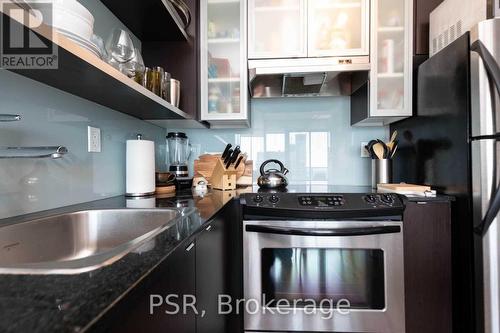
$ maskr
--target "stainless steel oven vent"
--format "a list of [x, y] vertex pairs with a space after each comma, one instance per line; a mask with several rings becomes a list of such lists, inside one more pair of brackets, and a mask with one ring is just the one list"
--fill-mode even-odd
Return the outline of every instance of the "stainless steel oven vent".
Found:
[[295, 97], [336, 96], [349, 96], [368, 80], [368, 73], [370, 69], [369, 57], [360, 57], [344, 58], [339, 57], [333, 58], [281, 59], [249, 60], [249, 87], [252, 98]]

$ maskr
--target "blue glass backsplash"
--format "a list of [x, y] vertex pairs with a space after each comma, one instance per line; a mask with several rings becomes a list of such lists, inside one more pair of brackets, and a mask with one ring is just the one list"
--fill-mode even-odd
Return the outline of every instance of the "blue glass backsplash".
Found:
[[[122, 194], [125, 192], [125, 140], [134, 138], [137, 133], [142, 133], [144, 138], [156, 141], [157, 169], [165, 170], [165, 130], [150, 124], [4, 70], [0, 70], [0, 113], [22, 114], [22, 121], [10, 123], [0, 123], [0, 146], [32, 146], [63, 145], [69, 149], [69, 154], [58, 160], [34, 159], [0, 159], [0, 219]], [[220, 152], [227, 142], [240, 144], [253, 160], [256, 170], [265, 159], [274, 158], [281, 159], [290, 170], [289, 179], [294, 183], [312, 182], [317, 184], [350, 185], [370, 185], [370, 159], [360, 158], [360, 144], [374, 138], [387, 138], [387, 128], [354, 128], [350, 126], [350, 99], [346, 97], [329, 98], [301, 98], [252, 101], [252, 128], [239, 130], [184, 130], [193, 142], [194, 152], [192, 159], [205, 152]], [[105, 39], [114, 27], [124, 27], [98, 0], [80, 0], [96, 16], [95, 31]], [[101, 128], [102, 153], [87, 153], [87, 129], [88, 125]], [[140, 44], [134, 36], [134, 42]]]
[[[12, 113], [21, 115], [23, 120], [16, 122], [0, 123], [0, 146], [35, 146], [62, 145], [68, 147], [69, 153], [59, 160], [41, 159], [0, 159], [0, 218], [12, 216], [123, 194], [125, 190], [125, 140], [134, 138], [137, 133], [142, 133], [145, 139], [155, 140], [158, 160], [157, 164], [165, 159], [164, 129], [71, 95], [4, 70], [0, 70], [0, 113]], [[87, 153], [87, 125], [101, 128], [102, 153]]]
[[258, 175], [257, 171], [263, 161], [273, 158], [281, 160], [290, 171], [288, 178], [293, 183], [311, 182], [321, 184], [367, 186], [371, 184], [371, 174], [370, 159], [360, 157], [362, 142], [366, 142], [374, 138], [388, 139], [388, 127], [350, 127], [350, 97], [331, 97], [327, 98], [297, 98], [253, 100], [251, 108], [252, 128], [239, 130], [207, 130], [203, 129], [179, 130], [187, 133], [193, 146], [192, 160], [205, 152], [213, 153], [222, 151], [227, 143], [239, 144], [244, 152], [248, 154], [254, 162], [254, 183]]
[[[125, 190], [125, 140], [133, 138], [138, 133], [142, 133], [145, 139], [156, 140], [157, 165], [164, 166], [165, 156], [164, 129], [101, 106], [7, 71], [0, 69], [0, 113], [12, 113], [22, 115], [22, 121], [9, 123], [0, 123], [0, 146], [30, 146], [63, 145], [69, 149], [69, 154], [58, 160], [34, 159], [0, 159], [0, 219], [13, 216], [123, 194]], [[82, 3], [96, 16], [95, 32], [106, 39], [114, 27], [124, 28], [123, 24], [114, 17], [100, 1], [92, 0], [83, 0]], [[102, 153], [87, 153], [87, 129], [89, 125], [101, 128], [102, 146]], [[135, 44], [140, 47], [139, 41], [133, 36]]]

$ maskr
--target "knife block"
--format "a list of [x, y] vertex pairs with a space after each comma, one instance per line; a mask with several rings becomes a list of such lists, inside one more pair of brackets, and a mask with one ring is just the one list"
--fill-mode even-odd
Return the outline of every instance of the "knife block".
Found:
[[237, 170], [231, 167], [226, 168], [222, 160], [218, 158], [212, 175], [210, 180], [211, 186], [214, 189], [226, 191], [227, 190], [235, 190], [237, 185]]

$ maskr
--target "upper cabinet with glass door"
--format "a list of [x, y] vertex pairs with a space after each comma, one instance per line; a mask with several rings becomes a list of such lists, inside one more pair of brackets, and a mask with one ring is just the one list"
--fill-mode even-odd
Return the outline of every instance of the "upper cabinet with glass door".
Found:
[[282, 58], [292, 58], [369, 55], [369, 0], [248, 0], [249, 20], [249, 59]]
[[413, 38], [413, 0], [372, 0], [370, 11], [370, 67], [369, 82], [351, 96], [351, 101], [356, 100], [356, 102], [351, 104], [351, 125], [374, 126], [386, 125], [403, 119], [412, 116], [412, 80]]
[[308, 0], [308, 57], [335, 56], [357, 56], [369, 54], [369, 0]]
[[246, 0], [202, 0], [200, 9], [201, 81], [201, 120], [209, 122], [212, 127], [248, 127], [247, 63], [246, 58], [247, 51], [246, 26]]
[[412, 38], [413, 34], [412, 27], [412, 14], [413, 2], [409, 0], [375, 0], [376, 5], [372, 14], [373, 21], [371, 63], [371, 109], [370, 116], [375, 117], [406, 117], [412, 115], [412, 103], [411, 99], [412, 91]]
[[248, 0], [249, 40], [249, 48], [248, 53], [249, 59], [280, 58], [307, 57], [307, 7], [306, 0]]

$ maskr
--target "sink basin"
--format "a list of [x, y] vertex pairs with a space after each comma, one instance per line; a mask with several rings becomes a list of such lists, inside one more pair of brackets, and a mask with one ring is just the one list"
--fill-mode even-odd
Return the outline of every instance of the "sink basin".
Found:
[[136, 249], [173, 224], [180, 213], [175, 209], [111, 209], [109, 210], [91, 210], [74, 212], [0, 227], [0, 274], [74, 274], [90, 271], [111, 264], [130, 252]]

